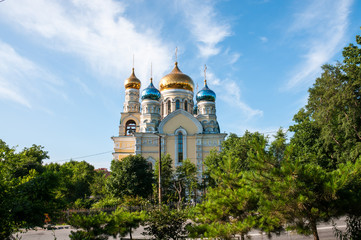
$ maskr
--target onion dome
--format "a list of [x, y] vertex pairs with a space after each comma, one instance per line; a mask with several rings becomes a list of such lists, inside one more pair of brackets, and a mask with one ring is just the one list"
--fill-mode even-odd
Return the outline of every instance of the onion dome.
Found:
[[160, 91], [171, 89], [181, 89], [188, 90], [193, 92], [194, 86], [193, 80], [187, 75], [181, 72], [179, 68], [178, 69], [178, 64], [179, 63], [175, 62], [175, 66], [172, 71], [172, 72], [165, 76], [160, 80], [160, 86], [159, 84]]
[[147, 99], [156, 100], [158, 101], [160, 99], [161, 95], [158, 89], [155, 88], [152, 82], [152, 77], [149, 86], [142, 91], [141, 98], [143, 100]]
[[205, 81], [204, 79], [204, 87], [197, 93], [196, 98], [197, 102], [204, 101], [210, 101], [214, 102], [216, 98], [216, 96], [215, 92], [208, 88], [206, 79]]
[[139, 79], [135, 76], [134, 72], [134, 68], [132, 68], [132, 73], [130, 77], [126, 79], [124, 85], [126, 89], [133, 88], [133, 89], [137, 89], [139, 90], [141, 86], [141, 83]]

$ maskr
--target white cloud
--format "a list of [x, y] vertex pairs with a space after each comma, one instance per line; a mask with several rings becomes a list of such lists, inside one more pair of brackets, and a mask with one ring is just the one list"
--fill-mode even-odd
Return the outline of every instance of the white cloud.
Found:
[[245, 116], [246, 119], [251, 119], [257, 116], [262, 116], [263, 112], [262, 111], [257, 109], [253, 109], [244, 102], [241, 99], [241, 91], [239, 87], [236, 82], [229, 80], [224, 80], [222, 84], [223, 87], [225, 92], [220, 96], [222, 100], [223, 100], [229, 104], [237, 107], [242, 111]]
[[302, 57], [302, 62], [294, 69], [290, 73], [291, 77], [286, 86], [286, 90], [297, 87], [301, 85], [307, 85], [314, 80], [321, 70], [320, 67], [324, 64], [330, 61], [335, 54], [342, 49], [344, 43], [343, 39], [348, 25], [348, 18], [353, 0], [335, 1], [321, 0], [323, 1], [310, 1], [309, 5], [299, 13], [295, 14], [295, 19], [289, 28], [287, 34], [298, 37], [302, 42], [299, 48], [303, 48], [306, 53]]
[[195, 39], [197, 43], [198, 48], [202, 57], [208, 57], [216, 55], [220, 52], [220, 47], [216, 46], [223, 41], [227, 37], [231, 35], [230, 25], [224, 22], [222, 23], [218, 17], [211, 1], [182, 0], [177, 2], [180, 6], [186, 18], [186, 23], [188, 28]]
[[[221, 50], [220, 43], [227, 37], [231, 36], [231, 27], [227, 22], [222, 22], [215, 9], [212, 1], [181, 0], [177, 2], [184, 14], [185, 14], [187, 27], [195, 39], [201, 56], [207, 58], [219, 54]], [[221, 80], [214, 75], [211, 71], [207, 71], [207, 79], [211, 86], [216, 86], [217, 88], [218, 99], [220, 99], [231, 105], [236, 107], [241, 110], [242, 114], [246, 116], [245, 119], [250, 119], [256, 116], [263, 116], [263, 111], [253, 109], [241, 100], [241, 93], [240, 88], [236, 82], [231, 80]], [[222, 53], [227, 57], [230, 64], [236, 63], [241, 55], [240, 53], [230, 53], [230, 49], [228, 48]], [[201, 89], [204, 86], [200, 86]]]
[[94, 96], [94, 94], [92, 90], [86, 85], [88, 84], [86, 84], [78, 78], [75, 78], [74, 81], [77, 85], [78, 84], [83, 93], [87, 94], [89, 96]]
[[236, 63], [242, 54], [238, 53], [235, 53], [231, 54], [231, 57], [229, 63], [229, 64], [233, 65], [232, 64]]
[[225, 102], [231, 106], [233, 106], [239, 109], [245, 117], [246, 121], [247, 120], [251, 119], [257, 116], [260, 117], [263, 115], [263, 111], [257, 109], [253, 109], [244, 102], [241, 98], [241, 90], [239, 86], [235, 81], [227, 79], [221, 80], [215, 76], [212, 72], [208, 70], [207, 73], [207, 80], [209, 83], [208, 85], [211, 89], [216, 90], [217, 95], [217, 99], [219, 99]]
[[[153, 62], [153, 79], [159, 79], [163, 76], [165, 71], [169, 71], [173, 49], [169, 44], [165, 43], [151, 27], [142, 26], [143, 31], [139, 32], [137, 26], [131, 21], [126, 18], [127, 7], [121, 1], [105, 0], [80, 0], [58, 1], [36, 0], [5, 1], [0, 9], [0, 17], [10, 23], [14, 28], [19, 30], [27, 37], [33, 37], [39, 44], [43, 44], [52, 50], [64, 52], [70, 55], [77, 56], [82, 59], [91, 66], [95, 73], [100, 73], [107, 77], [101, 77], [102, 81], [122, 80], [128, 77], [131, 71], [133, 53], [135, 57], [135, 70], [137, 77], [143, 81], [143, 87], [147, 84], [150, 74], [150, 63]], [[200, 52], [203, 57], [209, 57], [220, 53], [220, 44], [226, 37], [231, 36], [230, 27], [227, 23], [221, 23], [211, 2], [207, 1], [207, 6], [200, 1], [181, 0], [180, 4], [186, 16], [188, 27], [195, 39]], [[220, 86], [232, 85], [232, 88], [225, 88], [220, 98], [229, 103], [234, 103], [236, 99], [236, 105], [246, 116], [251, 117], [262, 115], [262, 111], [253, 109], [241, 101], [240, 89], [236, 82], [228, 80], [220, 80], [214, 76], [209, 78], [212, 84]], [[84, 81], [75, 77], [75, 83], [79, 85], [83, 92], [89, 95], [93, 94], [92, 90], [86, 86]], [[240, 53], [230, 53], [226, 50], [229, 61], [233, 64], [240, 58]], [[20, 94], [8, 93], [7, 96], [23, 96], [18, 92], [25, 90], [20, 87], [14, 92]], [[18, 98], [18, 102], [26, 103], [25, 99]]]
[[14, 101], [25, 106], [29, 108], [31, 108], [31, 106], [28, 100], [20, 93], [16, 90], [11, 89], [11, 87], [5, 83], [5, 81], [3, 77], [0, 77], [0, 98], [6, 99], [9, 100]]
[[45, 70], [38, 66], [34, 63], [18, 54], [11, 46], [1, 41], [0, 42], [0, 98], [16, 102], [30, 108], [32, 107], [30, 98], [40, 93], [38, 89], [35, 85], [40, 86], [47, 87], [48, 91], [53, 85], [57, 86], [62, 85], [62, 82], [54, 77]]
[[[135, 66], [137, 76], [142, 79], [147, 79], [151, 61], [154, 67], [153, 71], [155, 78], [159, 78], [164, 72], [170, 61], [170, 51], [166, 44], [157, 37], [157, 33], [150, 28], [143, 32], [138, 32], [135, 25], [124, 17], [126, 6], [119, 1], [105, 0], [81, 0], [59, 1], [35, 0], [20, 0], [18, 1], [5, 1], [0, 9], [0, 18], [4, 18], [12, 24], [25, 30], [26, 34], [41, 37], [48, 47], [76, 55], [83, 59], [92, 66], [95, 72], [113, 78], [121, 78], [122, 80], [130, 75], [132, 64], [132, 56], [135, 55]], [[109, 78], [103, 76], [104, 81], [109, 81]]]
[[262, 40], [260, 41], [264, 43], [268, 42], [268, 38], [263, 36], [258, 39]]

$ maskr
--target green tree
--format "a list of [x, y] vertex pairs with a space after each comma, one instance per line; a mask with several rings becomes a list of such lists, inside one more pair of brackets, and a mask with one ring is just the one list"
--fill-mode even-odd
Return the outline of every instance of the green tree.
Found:
[[58, 182], [56, 175], [51, 172], [46, 171], [41, 162], [48, 157], [43, 147], [34, 145], [30, 148], [25, 148], [17, 154], [16, 149], [8, 147], [4, 141], [0, 140], [0, 239], [6, 239], [10, 238], [11, 234], [21, 228], [31, 228], [37, 226], [43, 226], [44, 222], [44, 214], [47, 213], [53, 216], [59, 206], [56, 200], [54, 190]]
[[92, 208], [95, 209], [110, 208], [118, 206], [122, 204], [123, 203], [123, 199], [118, 197], [110, 196], [112, 195], [108, 195], [103, 198], [100, 199], [96, 202], [92, 204]]
[[293, 147], [293, 154], [295, 158], [297, 157], [302, 158], [304, 162], [312, 162], [317, 164], [327, 169], [336, 169], [335, 161], [330, 161], [331, 157], [331, 150], [324, 147], [324, 141], [320, 138], [321, 132], [321, 128], [317, 124], [312, 118], [310, 113], [303, 108], [292, 118], [296, 124], [289, 127], [289, 131], [294, 133], [292, 138], [290, 139], [290, 143]]
[[222, 182], [221, 175], [213, 173], [218, 173], [223, 171], [224, 167], [221, 165], [225, 163], [223, 158], [235, 160], [232, 163], [232, 169], [236, 172], [238, 172], [249, 169], [248, 154], [250, 147], [249, 142], [253, 140], [259, 142], [263, 140], [264, 136], [257, 132], [253, 133], [246, 131], [243, 136], [239, 137], [235, 134], [230, 134], [226, 140], [222, 144], [222, 152], [213, 151], [207, 156], [205, 160], [205, 164], [206, 168], [204, 173], [205, 177], [206, 185], [215, 186], [220, 182]]
[[221, 185], [209, 189], [206, 199], [201, 204], [197, 205], [194, 211], [193, 220], [198, 224], [193, 226], [190, 231], [193, 237], [201, 237], [213, 238], [232, 239], [237, 234], [241, 235], [241, 239], [243, 240], [249, 231], [256, 226], [257, 214], [257, 208], [258, 198], [256, 193], [243, 181], [238, 179], [239, 176], [228, 176], [228, 179]]
[[128, 233], [131, 240], [132, 238], [132, 234], [133, 230], [139, 227], [141, 223], [145, 220], [145, 213], [141, 211], [130, 212], [125, 210], [124, 208], [117, 208], [117, 210], [112, 213], [112, 219], [109, 225], [109, 231], [114, 238], [115, 238], [119, 235], [121, 237], [125, 237]]
[[[234, 235], [239, 234], [243, 240], [252, 228], [258, 228], [268, 233], [275, 232], [279, 232], [281, 223], [279, 219], [273, 215], [261, 214], [260, 209], [261, 199], [260, 195], [263, 194], [261, 189], [254, 188], [254, 183], [247, 178], [248, 175], [253, 173], [253, 166], [248, 156], [253, 147], [250, 142], [256, 143], [266, 150], [266, 139], [261, 135], [257, 133], [253, 134], [246, 132], [244, 137], [231, 136], [231, 141], [227, 143], [228, 147], [222, 149], [217, 162], [217, 167], [211, 166], [208, 173], [215, 182], [215, 186], [208, 188], [206, 198], [201, 204], [196, 207], [193, 219], [198, 224], [193, 227], [191, 232], [194, 237], [220, 237], [224, 239], [231, 239]], [[283, 134], [278, 134], [282, 137], [276, 138], [277, 142], [272, 145], [274, 150], [268, 155], [277, 157], [273, 154], [284, 148], [283, 147]], [[237, 146], [243, 148], [242, 150], [238, 149], [239, 153], [243, 152], [242, 159], [238, 153], [237, 155], [231, 146]], [[207, 159], [206, 164], [209, 164], [209, 159]]]
[[[176, 198], [176, 193], [174, 185], [175, 183], [175, 170], [173, 167], [173, 159], [172, 161], [170, 154], [165, 154], [167, 155], [162, 155], [161, 164], [162, 162], [161, 171], [161, 175], [162, 195], [162, 199], [163, 203], [171, 202], [175, 200]], [[154, 190], [154, 195], [158, 197], [158, 191], [159, 161], [157, 161], [155, 165], [154, 172], [154, 177], [156, 181], [154, 185], [155, 185]], [[157, 199], [157, 197], [154, 198]]]
[[80, 229], [76, 231], [71, 231], [71, 234], [69, 235], [70, 239], [75, 240], [107, 240], [111, 234], [109, 228], [111, 220], [111, 215], [104, 212], [93, 212], [89, 214], [73, 214], [69, 219], [67, 223], [74, 227]]
[[72, 160], [61, 165], [56, 163], [52, 163], [46, 166], [47, 169], [57, 174], [60, 179], [60, 183], [58, 187], [58, 197], [64, 201], [64, 205], [70, 207], [90, 207], [91, 202], [89, 202], [89, 198], [91, 194], [91, 186], [94, 182], [94, 180], [96, 173], [94, 170], [94, 166], [84, 161], [79, 162]]
[[271, 142], [269, 149], [270, 153], [274, 156], [276, 160], [280, 161], [283, 159], [284, 155], [287, 145], [286, 140], [287, 142], [287, 137], [285, 132], [284, 132], [282, 128], [280, 128], [274, 136], [275, 140]]
[[183, 239], [187, 236], [186, 223], [187, 217], [188, 215], [187, 210], [183, 210], [171, 209], [168, 206], [164, 205], [159, 210], [158, 208], [148, 211], [144, 225], [145, 226], [144, 230], [146, 231], [142, 234], [146, 235], [153, 236], [153, 239], [161, 240], [168, 239], [176, 240], [177, 239]]
[[183, 161], [181, 165], [176, 167], [175, 178], [174, 186], [178, 194], [178, 208], [180, 207], [179, 204], [184, 200], [189, 202], [193, 200], [195, 203], [196, 199], [196, 192], [198, 188], [198, 186], [197, 167], [188, 159], [187, 159]]
[[[343, 54], [344, 58], [343, 62], [335, 65], [325, 65], [322, 67], [323, 71], [320, 77], [316, 79], [315, 84], [309, 90], [310, 95], [306, 107], [307, 112], [320, 130], [319, 137], [322, 139], [323, 147], [329, 154], [335, 167], [339, 162], [345, 162], [349, 160], [355, 161], [361, 155], [361, 105], [360, 101], [361, 95], [361, 49], [357, 46], [352, 44], [344, 48]], [[359, 46], [361, 43], [361, 37], [356, 35], [356, 41]]]
[[337, 239], [340, 240], [345, 240], [352, 239], [350, 240], [357, 239], [361, 239], [361, 219], [359, 216], [355, 216], [351, 215], [346, 218], [346, 229], [343, 231], [339, 230], [334, 222], [334, 225], [333, 223], [334, 228], [334, 232]]
[[267, 215], [278, 216], [291, 229], [295, 229], [298, 233], [307, 235], [313, 234], [315, 240], [319, 239], [317, 229], [318, 222], [330, 221], [334, 217], [338, 217], [343, 211], [339, 204], [348, 200], [342, 197], [343, 193], [356, 181], [360, 180], [361, 166], [361, 158], [354, 163], [350, 161], [344, 164], [339, 164], [336, 170], [328, 170], [313, 162], [306, 162], [301, 158], [293, 159], [292, 146], [286, 148], [283, 159], [279, 162], [273, 155], [266, 150], [265, 146], [254, 145], [254, 150], [249, 154], [253, 171], [247, 178], [254, 183], [254, 187], [261, 195], [261, 202], [259, 210], [263, 215]]
[[[309, 91], [310, 94], [307, 105], [296, 114], [294, 118], [296, 124], [289, 129], [295, 134], [291, 139], [291, 143], [294, 147], [293, 158], [307, 165], [314, 164], [322, 168], [328, 178], [332, 175], [348, 166], [345, 176], [350, 176], [346, 173], [357, 171], [357, 165], [361, 155], [361, 110], [360, 106], [361, 92], [361, 49], [357, 46], [351, 44], [344, 48], [343, 55], [344, 58], [342, 62], [335, 65], [324, 65], [322, 68], [323, 72]], [[345, 180], [346, 184], [335, 188], [336, 193], [335, 197], [338, 201], [337, 208], [332, 210], [344, 214], [349, 214], [351, 220], [361, 216], [360, 199], [361, 195], [360, 190], [360, 181], [356, 178], [349, 177]], [[341, 178], [340, 176], [331, 181], [325, 180], [324, 184], [336, 187], [334, 181]], [[356, 41], [357, 45], [361, 45], [361, 37], [356, 35]], [[349, 232], [352, 232], [352, 227], [357, 225], [350, 223]], [[355, 163], [353, 167], [351, 163]]]
[[114, 159], [111, 164], [111, 175], [107, 179], [106, 188], [108, 193], [115, 197], [132, 196], [137, 196], [145, 198], [148, 198], [152, 193], [153, 174], [151, 168], [147, 162], [142, 156], [138, 155], [131, 155], [126, 157], [120, 161]]
[[81, 213], [74, 214], [69, 218], [68, 223], [72, 226], [79, 229], [76, 231], [71, 231], [71, 234], [69, 235], [70, 239], [77, 240], [104, 240], [109, 238], [109, 236], [113, 236], [115, 238], [118, 236], [123, 237], [129, 234], [132, 240], [132, 231], [136, 228], [138, 228], [145, 218], [145, 213], [137, 211], [133, 212], [128, 211], [121, 207], [110, 213], [93, 211], [95, 212]]
[[97, 170], [99, 171], [95, 171], [93, 180], [90, 184], [89, 188], [92, 196], [97, 200], [102, 199], [106, 196], [106, 191], [105, 187], [106, 183], [107, 173], [102, 170]]

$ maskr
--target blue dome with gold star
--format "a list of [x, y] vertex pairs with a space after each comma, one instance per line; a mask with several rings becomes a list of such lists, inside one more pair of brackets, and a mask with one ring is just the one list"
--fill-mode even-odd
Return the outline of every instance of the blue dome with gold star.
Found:
[[156, 100], [158, 101], [160, 99], [161, 95], [158, 89], [155, 88], [152, 82], [152, 78], [150, 84], [150, 85], [142, 91], [141, 98], [143, 100], [147, 99]]
[[216, 96], [215, 92], [208, 88], [207, 83], [205, 79], [205, 84], [203, 88], [197, 93], [196, 98], [197, 102], [204, 101], [210, 101], [214, 102], [216, 100]]

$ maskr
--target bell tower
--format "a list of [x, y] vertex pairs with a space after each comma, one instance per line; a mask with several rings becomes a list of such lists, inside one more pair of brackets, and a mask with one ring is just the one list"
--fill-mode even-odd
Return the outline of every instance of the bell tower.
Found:
[[159, 100], [161, 96], [159, 90], [154, 87], [151, 77], [149, 86], [142, 91], [141, 99], [142, 101], [142, 110], [140, 127], [140, 131], [143, 132], [157, 132], [161, 116], [160, 115], [160, 102]]
[[220, 133], [219, 125], [218, 124], [216, 114], [216, 107], [215, 102], [216, 98], [216, 94], [208, 87], [206, 77], [206, 65], [205, 68], [204, 73], [205, 71], [204, 87], [198, 92], [196, 96], [197, 104], [197, 111], [196, 109], [197, 118], [201, 123], [203, 127], [203, 133]]
[[134, 72], [134, 68], [132, 68], [132, 72], [130, 77], [126, 79], [124, 84], [125, 88], [125, 99], [123, 109], [123, 113], [122, 111], [121, 116], [119, 130], [119, 136], [126, 136], [131, 135], [135, 132], [139, 132], [140, 118], [140, 109], [139, 94], [139, 90], [141, 86], [140, 80], [136, 77]]

